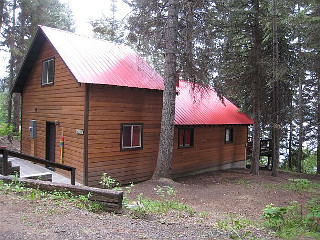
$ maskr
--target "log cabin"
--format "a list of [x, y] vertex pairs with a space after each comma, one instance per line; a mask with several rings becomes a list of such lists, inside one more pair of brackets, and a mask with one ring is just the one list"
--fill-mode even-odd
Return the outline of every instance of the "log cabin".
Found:
[[[22, 103], [21, 112], [21, 153], [76, 167], [76, 180], [88, 186], [99, 186], [102, 174], [107, 173], [122, 184], [143, 181], [151, 178], [156, 165], [159, 142], [164, 82], [162, 77], [129, 47], [111, 42], [89, 38], [68, 32], [43, 26], [39, 26], [16, 80], [13, 91], [21, 94]], [[234, 167], [245, 167], [245, 144], [247, 140], [248, 128], [253, 122], [246, 114], [240, 113], [238, 108], [225, 98], [221, 100], [213, 89], [180, 80], [177, 88], [172, 171], [174, 176]]]

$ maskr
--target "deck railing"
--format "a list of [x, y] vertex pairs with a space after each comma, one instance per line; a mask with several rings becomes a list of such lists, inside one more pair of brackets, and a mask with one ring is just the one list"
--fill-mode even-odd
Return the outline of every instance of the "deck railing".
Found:
[[71, 184], [75, 186], [75, 172], [76, 168], [66, 165], [54, 162], [31, 156], [21, 153], [9, 150], [3, 147], [0, 147], [0, 152], [3, 156], [2, 167], [2, 175], [6, 176], [8, 175], [7, 171], [8, 167], [8, 157], [10, 156], [15, 157], [26, 160], [36, 163], [43, 164], [47, 166], [61, 169], [66, 170], [71, 172]]
[[[272, 139], [261, 139], [260, 142], [260, 155], [263, 156], [271, 156], [272, 152]], [[249, 138], [247, 143], [246, 145], [247, 157], [251, 156], [252, 155], [252, 151], [253, 143], [251, 138]]]

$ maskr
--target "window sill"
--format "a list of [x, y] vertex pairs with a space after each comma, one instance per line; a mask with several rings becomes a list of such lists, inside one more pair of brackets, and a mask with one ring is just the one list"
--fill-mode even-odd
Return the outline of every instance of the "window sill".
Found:
[[55, 84], [53, 83], [49, 83], [45, 84], [41, 84], [41, 87], [53, 86]]
[[191, 145], [189, 146], [178, 146], [178, 149], [193, 148], [194, 146]]
[[143, 149], [143, 147], [141, 146], [139, 147], [121, 147], [121, 151], [130, 151]]

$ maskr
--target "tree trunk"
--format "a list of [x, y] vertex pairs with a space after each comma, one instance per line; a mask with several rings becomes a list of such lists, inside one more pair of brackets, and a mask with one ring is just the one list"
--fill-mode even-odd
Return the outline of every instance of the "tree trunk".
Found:
[[[26, 11], [24, 7], [20, 5], [20, 11], [19, 18], [20, 26], [17, 33], [17, 46], [19, 54], [16, 55], [16, 70], [19, 69], [22, 64], [25, 51], [25, 47], [26, 43], [25, 40], [26, 32], [26, 28], [25, 24], [26, 20]], [[13, 130], [15, 133], [19, 133], [20, 122], [21, 104], [21, 98], [20, 94], [16, 93], [13, 98]]]
[[13, 95], [13, 132], [15, 133], [19, 133], [20, 122], [20, 118], [21, 106], [20, 94], [17, 93]]
[[288, 166], [291, 171], [293, 169], [292, 156], [292, 140], [293, 124], [293, 115], [292, 117], [293, 113], [292, 104], [291, 105], [291, 109], [290, 126], [289, 141], [288, 152], [289, 150], [288, 157]]
[[[317, 174], [320, 174], [320, 65], [318, 60], [317, 62], [317, 71], [316, 69], [317, 85], [318, 85], [317, 88], [318, 93], [317, 98]], [[320, 53], [318, 53], [317, 57], [319, 58], [320, 54], [319, 56]]]
[[184, 69], [186, 80], [190, 80], [194, 81], [195, 75], [193, 70], [194, 66], [193, 61], [194, 57], [193, 56], [193, 42], [194, 36], [193, 38], [194, 14], [194, 8], [193, 4], [195, 4], [191, 1], [187, 1], [187, 17], [186, 21], [187, 21], [185, 32], [186, 31], [185, 35], [186, 37], [185, 41], [186, 43], [186, 47], [185, 51], [186, 51], [185, 69]]
[[259, 0], [252, 0], [253, 7], [254, 11], [253, 38], [253, 46], [252, 65], [254, 69], [254, 74], [251, 81], [251, 86], [253, 94], [253, 118], [254, 122], [253, 129], [253, 143], [252, 158], [252, 162], [250, 172], [254, 175], [259, 175], [259, 169], [260, 147], [260, 93], [259, 95], [260, 89], [260, 52], [261, 40], [259, 22]]
[[273, 88], [272, 90], [273, 94], [272, 109], [273, 107], [272, 116], [272, 142], [273, 140], [272, 149], [272, 176], [277, 177], [278, 175], [279, 153], [280, 134], [279, 111], [279, 80], [277, 76], [277, 68], [279, 60], [278, 44], [277, 29], [277, 1], [273, 0]]
[[3, 14], [4, 10], [4, 6], [5, 0], [0, 0], [0, 33], [1, 31], [3, 20], [3, 16], [4, 18]]
[[163, 95], [163, 104], [161, 126], [159, 148], [156, 168], [152, 178], [170, 178], [171, 176], [174, 132], [175, 103], [176, 91], [176, 64], [177, 42], [178, 12], [177, 14], [177, 0], [169, 0], [168, 5], [167, 29], [166, 32], [166, 46], [165, 69], [165, 79]]
[[320, 174], [320, 93], [319, 88], [320, 90], [320, 79], [318, 76], [318, 97], [317, 118], [317, 174]]
[[302, 92], [302, 78], [303, 77], [299, 76], [299, 88], [298, 107], [299, 111], [298, 109], [299, 129], [299, 144], [298, 148], [297, 167], [297, 172], [300, 173], [302, 172], [302, 154], [303, 148], [302, 150], [303, 140], [303, 113], [302, 109], [303, 105]]
[[16, 17], [16, 5], [17, 1], [15, 0], [14, 0], [13, 5], [13, 9], [12, 24], [12, 28], [10, 32], [10, 41], [9, 45], [10, 53], [10, 59], [9, 70], [10, 74], [9, 79], [9, 88], [8, 107], [8, 118], [7, 122], [9, 126], [10, 125], [12, 124], [12, 89], [14, 81], [14, 61], [15, 57], [14, 48], [15, 40], [14, 42], [16, 23], [15, 19]]

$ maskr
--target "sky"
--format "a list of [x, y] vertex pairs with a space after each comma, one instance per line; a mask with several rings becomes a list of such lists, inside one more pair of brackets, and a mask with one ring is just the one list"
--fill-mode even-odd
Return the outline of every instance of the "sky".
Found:
[[[92, 35], [92, 29], [89, 23], [90, 20], [98, 19], [103, 15], [107, 16], [112, 13], [110, 12], [111, 4], [111, 0], [60, 0], [61, 2], [69, 4], [70, 7], [73, 12], [75, 23], [75, 32], [81, 35]], [[117, 17], [119, 20], [125, 17], [130, 13], [130, 9], [128, 5], [122, 2], [122, 0], [117, 0]]]
[[[88, 36], [93, 36], [92, 29], [91, 25], [90, 25], [89, 21], [101, 18], [103, 15], [107, 16], [112, 12], [110, 11], [111, 5], [111, 0], [60, 0], [60, 2], [65, 3], [69, 5], [73, 13], [73, 18], [75, 23], [74, 27], [77, 34]], [[127, 16], [130, 12], [130, 7], [121, 1], [123, 0], [118, 0], [117, 5], [117, 18], [120, 20]], [[8, 65], [9, 55], [5, 52], [0, 50], [0, 78], [7, 76], [6, 69], [7, 63]]]

